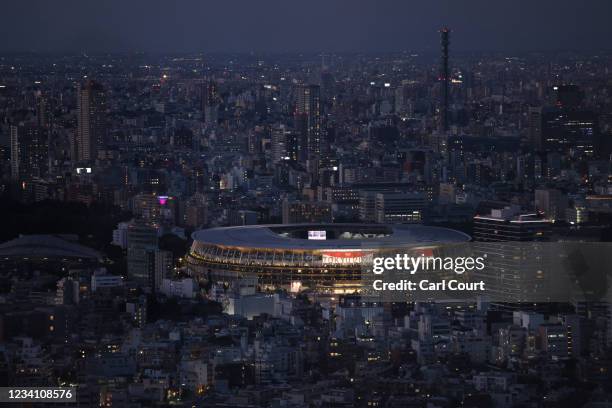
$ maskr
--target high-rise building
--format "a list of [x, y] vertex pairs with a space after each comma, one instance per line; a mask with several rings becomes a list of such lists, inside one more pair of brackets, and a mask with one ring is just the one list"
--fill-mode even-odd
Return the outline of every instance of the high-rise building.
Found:
[[519, 206], [507, 206], [499, 209], [492, 209], [489, 215], [476, 215], [474, 218], [474, 240], [481, 242], [512, 242], [547, 241], [550, 237], [551, 219], [541, 217], [536, 214], [521, 214]]
[[528, 107], [528, 122], [529, 142], [535, 150], [542, 150], [542, 107]]
[[280, 124], [272, 129], [271, 136], [272, 160], [273, 163], [277, 163], [284, 160], [289, 160], [296, 161], [298, 157], [292, 157], [289, 155], [293, 152], [297, 153], [297, 150], [291, 144], [291, 131], [284, 125]]
[[212, 81], [207, 81], [201, 84], [201, 110], [204, 122], [208, 124], [215, 124], [218, 120], [219, 98], [216, 82]]
[[395, 109], [396, 113], [412, 118], [414, 115], [414, 111], [415, 105], [414, 100], [415, 88], [414, 84], [406, 83], [402, 83], [395, 91]]
[[45, 129], [37, 126], [24, 125], [10, 126], [11, 177], [13, 181], [19, 182], [28, 181], [34, 178], [44, 176], [47, 170], [48, 150], [48, 134]]
[[440, 30], [441, 52], [440, 80], [442, 84], [442, 95], [441, 118], [441, 128], [445, 133], [449, 128], [449, 76], [450, 76], [448, 59], [449, 55], [450, 31], [446, 26]]
[[475, 279], [485, 281], [488, 294], [492, 300], [492, 306], [502, 309], [508, 309], [512, 310], [516, 307], [528, 307], [524, 305], [529, 302], [530, 308], [534, 306], [533, 299], [542, 293], [550, 277], [544, 267], [547, 261], [546, 246], [540, 243], [550, 240], [552, 221], [537, 214], [522, 214], [519, 206], [507, 206], [503, 208], [494, 208], [488, 215], [478, 215], [474, 217], [473, 235], [476, 250], [488, 258], [487, 269], [474, 272]]
[[296, 88], [296, 98], [295, 121], [296, 130], [299, 134], [298, 147], [298, 157], [301, 162], [317, 159], [321, 151], [321, 134], [322, 136], [320, 89], [319, 85], [301, 85]]
[[557, 152], [566, 154], [572, 152], [592, 156], [595, 154], [595, 149], [598, 142], [599, 133], [598, 116], [593, 112], [581, 110], [572, 110], [555, 108], [543, 110], [542, 117], [541, 140], [535, 147], [547, 152]]
[[328, 100], [333, 94], [335, 86], [335, 80], [333, 74], [324, 68], [321, 73], [320, 79], [321, 89], [321, 94], [324, 100]]
[[74, 152], [76, 161], [83, 162], [94, 162], [97, 158], [99, 149], [104, 146], [106, 139], [106, 98], [105, 91], [102, 85], [92, 80], [89, 80], [77, 86], [77, 111], [78, 121], [74, 147]]
[[197, 193], [195, 194], [187, 201], [185, 211], [185, 225], [192, 228], [200, 228], [206, 225], [208, 221], [207, 218], [208, 213], [207, 210], [207, 205], [205, 195]]
[[567, 329], [562, 323], [544, 323], [538, 327], [538, 337], [540, 341], [540, 349], [549, 359], [558, 359], [567, 358], [569, 353], [568, 346]]
[[127, 240], [127, 270], [129, 279], [143, 287], [154, 288], [155, 270], [155, 254], [158, 248], [158, 240], [157, 229], [144, 223], [133, 223], [128, 227]]
[[555, 86], [556, 94], [555, 107], [528, 107], [528, 134], [530, 143], [534, 150], [545, 152], [557, 152], [565, 154], [580, 154], [590, 157], [596, 154], [606, 156], [605, 148], [601, 143], [599, 131], [599, 118], [596, 113], [582, 108], [583, 93], [578, 86], [571, 85]]
[[51, 125], [50, 104], [48, 98], [41, 95], [37, 97], [36, 104], [36, 110], [37, 126], [44, 128], [49, 128]]
[[173, 270], [174, 264], [173, 255], [171, 251], [163, 250], [156, 250], [154, 257], [155, 268], [154, 281], [152, 286], [155, 288], [155, 291], [159, 291], [161, 288], [163, 280], [171, 278]]

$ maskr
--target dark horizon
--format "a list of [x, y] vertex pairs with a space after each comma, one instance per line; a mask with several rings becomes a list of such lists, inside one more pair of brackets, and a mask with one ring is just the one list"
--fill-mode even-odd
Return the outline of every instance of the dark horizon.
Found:
[[608, 16], [612, 14], [612, 3], [600, 0], [590, 0], [588, 5], [569, 0], [490, 2], [482, 0], [460, 3], [448, 0], [438, 0], [424, 4], [413, 4], [387, 0], [375, 2], [364, 0], [326, 2], [319, 0], [303, 3], [309, 7], [299, 7], [301, 3], [264, 0], [256, 3], [237, 0], [222, 2], [185, 1], [180, 4], [167, 4], [159, 0], [123, 2], [112, 0], [100, 3], [65, 0], [50, 2], [42, 0], [25, 0], [15, 4], [5, 5], [0, 21], [0, 52], [80, 53], [137, 52], [167, 53], [218, 52], [376, 52], [411, 50], [418, 52], [436, 52], [439, 48], [437, 30], [445, 25], [452, 29], [451, 49], [455, 52], [480, 50], [502, 52], [577, 50], [611, 50], [612, 27], [608, 23]]

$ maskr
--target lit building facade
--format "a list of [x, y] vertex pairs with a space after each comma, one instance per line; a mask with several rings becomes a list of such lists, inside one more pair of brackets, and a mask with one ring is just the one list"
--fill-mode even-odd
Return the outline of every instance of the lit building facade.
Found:
[[325, 293], [352, 293], [361, 289], [364, 260], [372, 253], [372, 248], [393, 246], [399, 248], [406, 246], [438, 247], [446, 244], [470, 241], [468, 235], [451, 229], [418, 225], [327, 224], [296, 224], [292, 225], [260, 225], [209, 229], [197, 231], [193, 234], [194, 241], [187, 259], [191, 273], [197, 280], [228, 284], [239, 279], [256, 277], [261, 288], [270, 289], [282, 288], [293, 291], [308, 289]]

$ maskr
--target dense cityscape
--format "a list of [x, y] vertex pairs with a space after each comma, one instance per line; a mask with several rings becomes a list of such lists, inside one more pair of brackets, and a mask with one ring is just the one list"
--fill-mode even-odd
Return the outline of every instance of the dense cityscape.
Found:
[[510, 286], [499, 287], [509, 301], [375, 302], [361, 297], [353, 274], [361, 256], [353, 242], [418, 232], [439, 240], [486, 242], [609, 242], [612, 235], [612, 52], [475, 53], [452, 51], [461, 36], [444, 27], [427, 34], [440, 39], [438, 52], [357, 53], [179, 54], [128, 53], [80, 55], [20, 53], [0, 55], [0, 378], [3, 386], [77, 386], [77, 406], [325, 407], [612, 407], [612, 303], [604, 301], [524, 304]]

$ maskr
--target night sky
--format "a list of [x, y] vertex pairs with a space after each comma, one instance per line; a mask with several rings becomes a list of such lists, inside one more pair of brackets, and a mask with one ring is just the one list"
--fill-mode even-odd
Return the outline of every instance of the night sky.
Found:
[[438, 49], [437, 29], [446, 24], [453, 30], [452, 46], [454, 50], [477, 51], [586, 50], [612, 49], [612, 0], [323, 0], [34, 0], [4, 0], [0, 18], [0, 51], [82, 52], [119, 51], [177, 52], [205, 51], [247, 51], [270, 52], [299, 51], [433, 51]]

